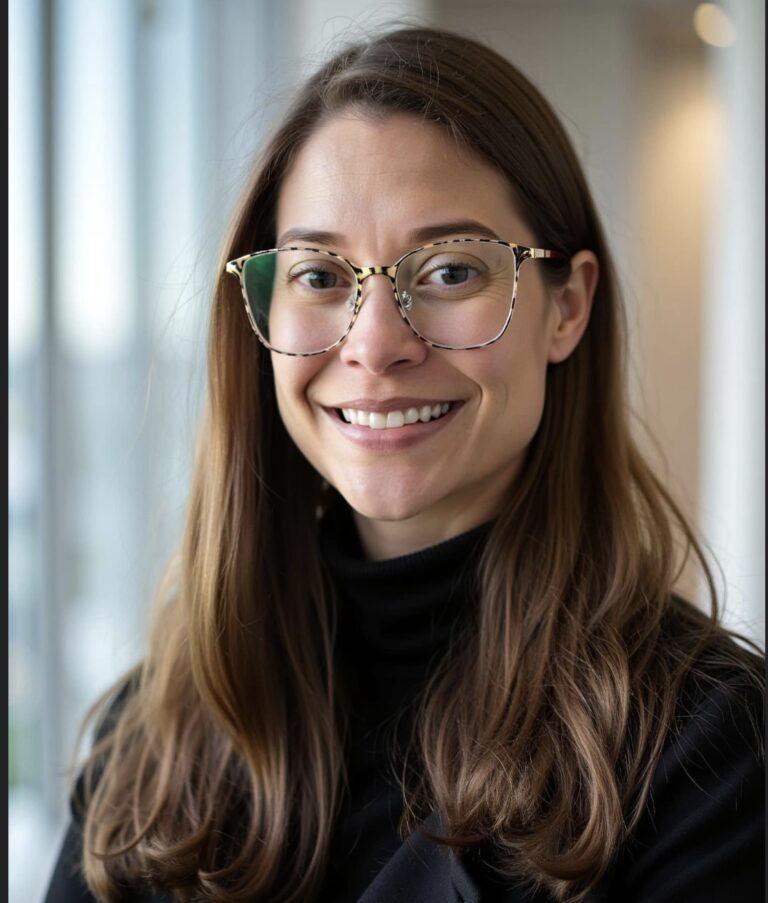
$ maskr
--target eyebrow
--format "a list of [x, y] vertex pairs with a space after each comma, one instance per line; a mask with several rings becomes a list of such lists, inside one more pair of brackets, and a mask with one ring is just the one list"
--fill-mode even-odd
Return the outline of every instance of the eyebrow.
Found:
[[[416, 244], [425, 243], [459, 233], [468, 233], [498, 240], [499, 237], [494, 230], [476, 220], [468, 219], [449, 221], [421, 227], [412, 230], [406, 234], [405, 238], [408, 243]], [[287, 229], [278, 239], [277, 248], [293, 242], [306, 242], [338, 247], [345, 245], [345, 237], [337, 233], [300, 227]]]

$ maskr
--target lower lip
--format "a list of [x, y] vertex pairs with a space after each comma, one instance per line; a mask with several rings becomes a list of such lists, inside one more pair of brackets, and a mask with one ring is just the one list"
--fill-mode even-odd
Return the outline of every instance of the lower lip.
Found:
[[335, 409], [323, 409], [341, 433], [357, 445], [367, 450], [375, 452], [391, 452], [406, 449], [437, 434], [449, 424], [462, 406], [462, 402], [455, 402], [450, 410], [438, 419], [406, 425], [402, 427], [383, 429], [374, 429], [361, 425], [348, 423], [340, 418]]

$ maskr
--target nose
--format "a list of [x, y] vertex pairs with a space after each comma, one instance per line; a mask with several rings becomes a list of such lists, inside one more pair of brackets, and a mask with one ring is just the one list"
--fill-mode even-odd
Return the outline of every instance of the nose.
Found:
[[340, 358], [344, 363], [362, 366], [371, 373], [380, 374], [392, 368], [403, 368], [421, 363], [429, 352], [429, 347], [416, 336], [402, 316], [397, 306], [392, 281], [386, 274], [372, 274], [363, 281], [361, 303], [357, 317], [350, 332], [340, 346]]

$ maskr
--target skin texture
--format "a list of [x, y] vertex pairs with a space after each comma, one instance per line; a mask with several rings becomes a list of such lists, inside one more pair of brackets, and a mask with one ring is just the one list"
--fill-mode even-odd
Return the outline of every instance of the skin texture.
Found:
[[[353, 509], [364, 550], [371, 559], [393, 558], [441, 542], [494, 517], [505, 493], [519, 471], [542, 414], [547, 364], [563, 360], [573, 351], [586, 326], [599, 268], [593, 253], [581, 250], [573, 259], [569, 283], [556, 290], [546, 287], [535, 260], [521, 266], [516, 309], [509, 330], [494, 344], [482, 349], [451, 351], [430, 348], [412, 333], [397, 311], [389, 279], [379, 274], [364, 281], [362, 308], [345, 342], [323, 355], [305, 358], [272, 354], [279, 411], [290, 436], [315, 469], [340, 492]], [[482, 224], [499, 238], [530, 246], [540, 246], [516, 210], [508, 182], [494, 167], [457, 145], [440, 127], [400, 113], [378, 121], [353, 112], [325, 123], [302, 148], [280, 187], [277, 211], [278, 247], [288, 230], [334, 233], [330, 240], [305, 242], [340, 253], [359, 265], [388, 265], [422, 242], [414, 234], [419, 228], [470, 219]], [[360, 446], [341, 431], [327, 409], [346, 400], [369, 398], [379, 400], [402, 396], [463, 402], [441, 429], [404, 448], [380, 450]], [[482, 237], [483, 232], [448, 231], [429, 239]]]

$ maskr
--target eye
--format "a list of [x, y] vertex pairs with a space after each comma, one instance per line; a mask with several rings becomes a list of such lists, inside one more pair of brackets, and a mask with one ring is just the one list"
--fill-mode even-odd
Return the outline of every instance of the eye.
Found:
[[419, 283], [434, 289], [464, 286], [482, 275], [484, 269], [479, 262], [459, 259], [447, 259], [434, 258], [427, 263], [419, 279]]
[[304, 274], [302, 277], [311, 288], [318, 289], [326, 289], [336, 287], [338, 278], [336, 274], [320, 270], [315, 270]]
[[432, 270], [427, 281], [437, 281], [441, 284], [446, 285], [456, 285], [461, 284], [469, 280], [473, 275], [477, 275], [477, 270], [474, 270], [465, 264], [447, 264]]
[[314, 261], [295, 265], [287, 276], [289, 282], [303, 289], [315, 292], [326, 292], [336, 290], [347, 290], [352, 285], [348, 274], [333, 265]]

